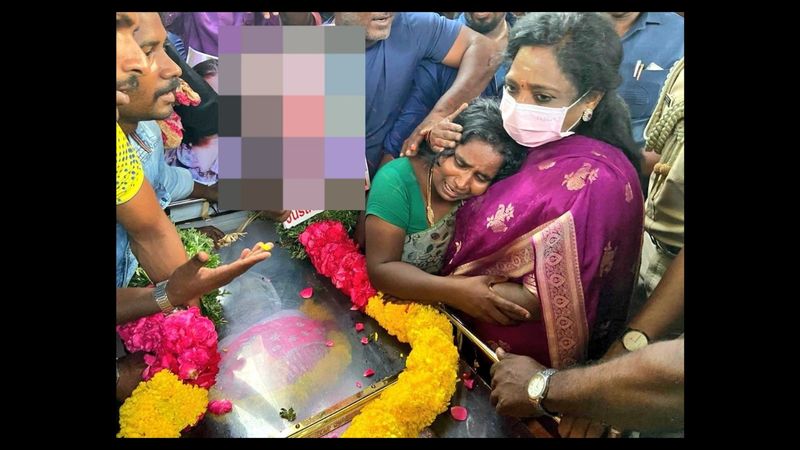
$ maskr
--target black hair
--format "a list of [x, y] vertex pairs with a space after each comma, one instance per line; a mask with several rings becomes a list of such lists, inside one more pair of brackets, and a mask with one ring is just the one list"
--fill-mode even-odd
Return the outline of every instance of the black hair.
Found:
[[589, 122], [579, 121], [574, 132], [600, 140], [621, 149], [638, 171], [640, 164], [640, 151], [632, 136], [630, 115], [627, 105], [616, 91], [622, 80], [619, 70], [623, 55], [622, 44], [610, 21], [598, 13], [531, 12], [519, 18], [509, 33], [509, 42], [506, 50], [507, 56], [513, 60], [521, 47], [528, 46], [548, 47], [552, 48], [561, 70], [576, 89], [576, 100], [590, 89], [606, 93], [594, 110], [592, 118]]
[[193, 67], [193, 70], [198, 73], [201, 77], [205, 78], [207, 76], [214, 75], [218, 75], [218, 68], [219, 64], [217, 59], [213, 58], [201, 62], [197, 64]]
[[[527, 155], [526, 149], [515, 142], [507, 133], [504, 128], [498, 101], [494, 99], [480, 97], [471, 101], [466, 109], [453, 119], [453, 122], [462, 126], [461, 139], [457, 145], [462, 145], [476, 139], [489, 144], [496, 153], [503, 157], [503, 163], [492, 182], [496, 182], [517, 172]], [[440, 164], [443, 159], [453, 156], [456, 151], [452, 148], [435, 153], [424, 139], [420, 145], [419, 155], [424, 158], [430, 163]]]

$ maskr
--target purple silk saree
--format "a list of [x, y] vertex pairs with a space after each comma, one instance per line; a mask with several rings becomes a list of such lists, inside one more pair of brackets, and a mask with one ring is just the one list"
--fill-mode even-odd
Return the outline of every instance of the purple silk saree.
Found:
[[636, 171], [620, 150], [606, 143], [579, 135], [573, 135], [532, 150], [518, 173], [496, 183], [483, 195], [470, 200], [458, 211], [454, 236], [446, 255], [442, 274], [467, 275], [499, 274], [522, 284], [540, 299], [542, 320], [506, 327], [473, 321], [470, 328], [485, 342], [494, 341], [513, 353], [527, 355], [550, 367], [563, 368], [585, 360], [589, 352], [593, 358], [600, 357], [625, 322], [628, 304], [638, 269], [643, 229], [643, 199]]

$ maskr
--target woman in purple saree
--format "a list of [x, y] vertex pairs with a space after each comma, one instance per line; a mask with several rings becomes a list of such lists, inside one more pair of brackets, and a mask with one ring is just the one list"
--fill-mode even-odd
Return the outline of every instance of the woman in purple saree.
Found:
[[[643, 201], [637, 173], [638, 152], [632, 139], [627, 109], [615, 90], [621, 81], [618, 70], [622, 55], [621, 44], [612, 27], [595, 13], [529, 13], [512, 29], [507, 50], [513, 62], [506, 79], [501, 107], [505, 129], [519, 143], [530, 148], [528, 157], [519, 172], [491, 186], [485, 195], [471, 199], [458, 211], [454, 236], [446, 256], [442, 275], [502, 275], [519, 284], [515, 287], [528, 298], [536, 320], [513, 326], [502, 326], [479, 322], [472, 323], [472, 330], [487, 343], [500, 345], [509, 352], [530, 356], [549, 367], [562, 368], [601, 355], [624, 325], [628, 305], [638, 268], [643, 226]], [[431, 133], [434, 145], [449, 146], [448, 135], [460, 129], [442, 122]]]
[[619, 324], [623, 324], [638, 262], [642, 231], [642, 203], [636, 171], [619, 150], [605, 143], [583, 136], [575, 135], [545, 145], [531, 152], [519, 173], [497, 183], [484, 195], [467, 202], [457, 213], [455, 233], [443, 273], [458, 275], [503, 275], [520, 283], [540, 300], [541, 320], [508, 327], [476, 322], [473, 329], [484, 340], [504, 343], [505, 349], [517, 354], [528, 355], [550, 367], [565, 367], [586, 359], [590, 325], [596, 324], [599, 305], [616, 306]]

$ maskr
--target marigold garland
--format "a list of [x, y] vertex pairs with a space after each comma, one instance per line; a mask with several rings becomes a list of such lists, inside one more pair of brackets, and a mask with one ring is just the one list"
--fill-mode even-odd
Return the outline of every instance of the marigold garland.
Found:
[[457, 378], [458, 353], [453, 343], [453, 327], [446, 318], [432, 307], [416, 303], [407, 304], [385, 303], [382, 294], [374, 290], [367, 277], [365, 260], [347, 234], [342, 225], [332, 221], [321, 221], [308, 226], [299, 238], [317, 271], [332, 278], [332, 282], [341, 290], [349, 295], [356, 306], [363, 309], [391, 334], [412, 346], [412, 350], [407, 359], [406, 368], [399, 376], [396, 383], [384, 391], [378, 399], [367, 405], [353, 421], [342, 437], [417, 437], [423, 429], [434, 421], [437, 415], [445, 411], [455, 390]]
[[179, 437], [182, 430], [196, 423], [205, 411], [208, 403], [208, 391], [203, 388], [182, 383], [176, 375], [167, 370], [161, 370], [148, 381], [140, 383], [120, 409], [120, 431], [116, 437]]

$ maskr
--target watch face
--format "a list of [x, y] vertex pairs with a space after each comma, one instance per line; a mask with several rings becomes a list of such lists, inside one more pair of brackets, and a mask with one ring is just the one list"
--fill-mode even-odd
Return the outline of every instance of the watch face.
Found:
[[634, 351], [642, 348], [648, 345], [648, 340], [646, 336], [642, 332], [635, 330], [629, 330], [623, 337], [622, 342], [624, 347], [629, 351]]
[[545, 378], [538, 373], [531, 379], [528, 385], [528, 394], [530, 398], [535, 398], [540, 397], [542, 393], [546, 384], [545, 382]]

